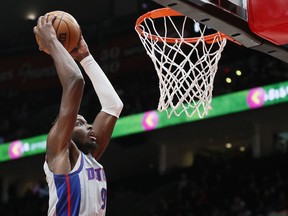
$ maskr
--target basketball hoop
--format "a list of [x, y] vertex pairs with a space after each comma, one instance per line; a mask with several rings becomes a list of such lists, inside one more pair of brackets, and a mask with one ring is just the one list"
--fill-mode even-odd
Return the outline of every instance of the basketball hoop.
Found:
[[[169, 119], [173, 113], [179, 117], [184, 111], [188, 117], [192, 117], [196, 112], [201, 119], [208, 114], [208, 111], [212, 109], [211, 104], [214, 78], [218, 68], [218, 63], [221, 57], [221, 53], [226, 45], [226, 39], [232, 39], [220, 32], [210, 33], [206, 32], [213, 31], [206, 26], [175, 11], [169, 8], [162, 8], [147, 13], [139, 17], [136, 22], [135, 28], [144, 47], [151, 59], [157, 72], [159, 80], [160, 97], [158, 106], [158, 110], [161, 112], [165, 110]], [[199, 26], [197, 37], [191, 37], [191, 32], [195, 32], [193, 27]], [[192, 21], [193, 25], [189, 25]]]

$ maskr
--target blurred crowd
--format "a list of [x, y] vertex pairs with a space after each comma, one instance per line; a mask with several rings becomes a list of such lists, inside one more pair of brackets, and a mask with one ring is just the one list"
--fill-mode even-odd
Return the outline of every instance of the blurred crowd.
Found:
[[[1, 101], [6, 102], [0, 106], [1, 119], [0, 124], [0, 143], [3, 143], [18, 139], [25, 138], [41, 134], [47, 133], [54, 119], [57, 115], [60, 99], [61, 88], [46, 89], [21, 92], [10, 88], [0, 90]], [[247, 59], [243, 59], [239, 62], [232, 62], [228, 64], [224, 55], [223, 62], [219, 64], [219, 68], [214, 81], [213, 97], [257, 86], [261, 86], [288, 80], [288, 64], [272, 58], [267, 55], [259, 55], [248, 53]], [[141, 68], [135, 73], [124, 73], [117, 77], [107, 74], [125, 105], [122, 114], [124, 116], [142, 112], [149, 110], [157, 109], [160, 94], [159, 89], [159, 83], [157, 75], [151, 64], [149, 68]], [[99, 103], [91, 84], [87, 81], [80, 113], [84, 115], [89, 122], [93, 120], [96, 108], [100, 110]], [[236, 69], [241, 71], [241, 77], [235, 74]], [[231, 83], [226, 82], [227, 77], [231, 78]]]
[[[288, 161], [287, 155], [283, 155], [271, 156], [259, 159], [245, 158], [222, 159], [215, 157], [209, 157], [198, 155], [195, 159], [194, 165], [186, 168], [178, 168], [161, 175], [154, 173], [150, 175], [141, 176], [137, 176], [127, 179], [120, 179], [109, 182], [107, 216], [169, 216], [288, 216], [288, 175], [286, 165]], [[9, 202], [0, 206], [1, 215], [10, 216], [21, 216], [46, 215], [48, 199], [47, 187], [45, 183], [37, 182], [34, 187], [27, 191], [24, 197], [12, 197]]]
[[286, 169], [282, 162], [287, 162], [287, 158], [283, 158], [279, 159], [273, 158], [255, 160], [247, 159], [241, 159], [233, 161], [214, 161], [200, 160], [196, 166], [190, 169], [178, 171], [180, 178], [176, 184], [170, 186], [169, 193], [162, 197], [154, 207], [154, 212], [150, 215], [157, 216], [224, 216], [273, 216], [288, 215], [288, 177]]

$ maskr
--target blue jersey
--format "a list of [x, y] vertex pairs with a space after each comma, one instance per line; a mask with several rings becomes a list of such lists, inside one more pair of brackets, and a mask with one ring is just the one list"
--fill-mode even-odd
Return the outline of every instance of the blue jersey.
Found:
[[48, 216], [55, 216], [53, 215], [62, 216], [105, 216], [106, 210], [107, 185], [104, 171], [102, 165], [97, 162], [91, 155], [85, 155], [84, 153], [80, 153], [76, 164], [73, 170], [68, 174], [55, 174], [51, 172], [46, 161], [44, 164], [44, 170], [46, 175], [46, 179], [49, 187], [49, 203]]

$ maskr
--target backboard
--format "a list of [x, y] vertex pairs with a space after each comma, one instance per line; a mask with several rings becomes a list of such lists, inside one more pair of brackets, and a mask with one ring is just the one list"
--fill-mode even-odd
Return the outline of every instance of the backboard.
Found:
[[[255, 50], [262, 52], [288, 63], [288, 51], [285, 46], [287, 32], [288, 18], [284, 17], [284, 11], [280, 9], [288, 5], [285, 1], [268, 0], [152, 0], [155, 2], [165, 7], [168, 7], [185, 15], [199, 22], [231, 37], [246, 47]], [[279, 4], [285, 4], [283, 7]], [[280, 12], [279, 13], [275, 12], [275, 10]], [[274, 11], [274, 13], [268, 13]], [[267, 22], [268, 19], [271, 22]]]

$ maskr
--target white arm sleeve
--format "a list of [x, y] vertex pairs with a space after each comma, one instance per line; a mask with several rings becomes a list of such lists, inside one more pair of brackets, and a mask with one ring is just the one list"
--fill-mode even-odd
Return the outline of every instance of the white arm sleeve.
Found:
[[112, 85], [98, 64], [94, 59], [92, 55], [88, 55], [90, 56], [85, 57], [80, 63], [91, 81], [102, 107], [102, 111], [103, 111], [118, 118], [119, 118], [121, 112], [123, 107], [123, 103], [114, 89]]

